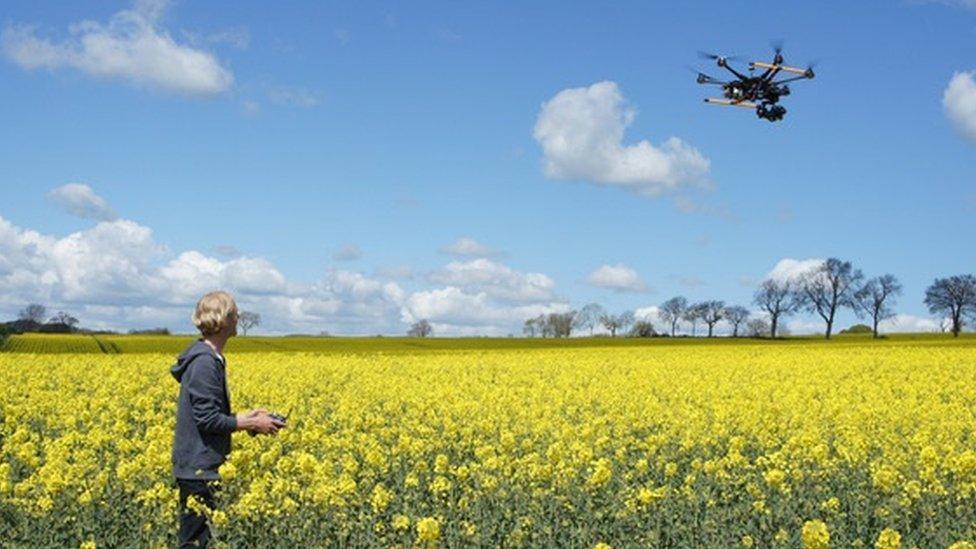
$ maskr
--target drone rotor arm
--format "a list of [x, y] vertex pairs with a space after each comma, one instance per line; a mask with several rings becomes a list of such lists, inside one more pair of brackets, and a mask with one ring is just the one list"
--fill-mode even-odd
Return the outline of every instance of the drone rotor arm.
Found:
[[748, 77], [741, 73], [737, 71], [729, 65], [727, 63], [722, 66], [737, 77], [735, 78], [742, 80], [746, 80]]
[[708, 74], [696, 71], [698, 83], [703, 84], [723, 84], [727, 83], [716, 78]]
[[809, 69], [803, 69], [789, 66], [773, 64], [762, 62], [754, 62], [750, 65], [754, 67], [780, 71], [807, 76]]
[[706, 98], [704, 101], [707, 103], [716, 105], [725, 106], [738, 106], [738, 107], [754, 109], [757, 105], [749, 101], [740, 101], [721, 99], [710, 98]]
[[795, 81], [807, 79], [810, 77], [803, 75], [800, 76], [795, 76], [782, 79], [782, 80], [772, 82], [770, 83], [774, 85], [778, 85]]

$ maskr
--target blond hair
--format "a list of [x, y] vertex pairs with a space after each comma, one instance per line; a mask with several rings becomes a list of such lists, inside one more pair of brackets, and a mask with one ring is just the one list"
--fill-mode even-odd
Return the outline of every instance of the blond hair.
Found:
[[215, 334], [221, 331], [232, 321], [236, 322], [232, 315], [238, 308], [233, 298], [229, 293], [222, 291], [214, 291], [204, 295], [197, 303], [192, 318], [193, 323], [204, 336]]

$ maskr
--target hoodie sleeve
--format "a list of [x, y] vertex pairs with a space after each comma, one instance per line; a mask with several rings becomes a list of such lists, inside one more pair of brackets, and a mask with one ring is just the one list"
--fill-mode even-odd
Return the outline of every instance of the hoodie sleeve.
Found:
[[237, 427], [237, 417], [222, 413], [220, 404], [220, 400], [223, 394], [223, 383], [213, 358], [203, 355], [195, 359], [189, 368], [183, 381], [186, 385], [190, 400], [192, 416], [198, 428], [202, 431], [214, 433], [227, 433], [235, 431]]

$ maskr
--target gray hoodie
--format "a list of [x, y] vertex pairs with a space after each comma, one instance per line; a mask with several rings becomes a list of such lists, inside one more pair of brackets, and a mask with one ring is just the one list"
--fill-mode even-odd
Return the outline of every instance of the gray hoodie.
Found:
[[231, 434], [237, 427], [236, 417], [231, 414], [230, 402], [226, 384], [225, 363], [214, 350], [200, 338], [186, 349], [171, 368], [171, 373], [180, 384], [175, 434], [172, 455], [174, 478], [219, 480], [218, 467], [224, 462], [231, 449]]

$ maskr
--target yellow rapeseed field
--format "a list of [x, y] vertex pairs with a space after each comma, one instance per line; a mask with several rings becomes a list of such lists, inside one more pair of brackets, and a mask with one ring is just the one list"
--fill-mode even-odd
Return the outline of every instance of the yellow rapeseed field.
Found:
[[[227, 353], [231, 400], [237, 411], [261, 406], [288, 414], [290, 427], [273, 438], [236, 433], [213, 520], [215, 540], [224, 546], [402, 546], [431, 545], [641, 547], [969, 547], [976, 538], [976, 354], [972, 345], [880, 345], [865, 341], [859, 344], [745, 345], [696, 345], [356, 353]], [[168, 372], [173, 354], [50, 354], [4, 353], [0, 357], [0, 537], [5, 543], [38, 546], [172, 546], [177, 528], [177, 491], [171, 479], [170, 457], [178, 386]]]

